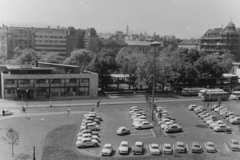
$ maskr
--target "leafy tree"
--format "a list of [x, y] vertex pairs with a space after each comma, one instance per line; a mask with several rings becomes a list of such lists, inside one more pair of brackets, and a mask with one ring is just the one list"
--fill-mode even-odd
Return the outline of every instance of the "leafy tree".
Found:
[[110, 76], [109, 75], [115, 72], [119, 69], [119, 66], [117, 64], [115, 59], [116, 55], [112, 50], [106, 49], [102, 49], [100, 53], [96, 54], [87, 68], [89, 70], [98, 73], [100, 77], [102, 83], [101, 86], [102, 90], [105, 90], [107, 86], [108, 82], [110, 78]]
[[81, 67], [81, 72], [84, 71], [89, 64], [92, 60], [95, 54], [91, 51], [84, 49], [78, 49], [80, 50], [76, 50], [71, 53], [71, 56], [66, 59], [65, 59], [63, 63], [65, 64], [76, 65]]
[[48, 56], [43, 60], [46, 62], [51, 63], [62, 64], [65, 58], [64, 57], [59, 55], [59, 54], [55, 52], [52, 52], [46, 55]]
[[3, 137], [4, 141], [5, 141], [10, 145], [12, 146], [12, 155], [14, 155], [14, 145], [19, 145], [19, 139], [20, 135], [18, 131], [13, 129], [14, 128], [7, 128], [6, 131], [6, 137]]
[[17, 64], [22, 65], [27, 64], [31, 64], [35, 61], [37, 61], [41, 59], [42, 55], [42, 54], [35, 51], [31, 49], [24, 49], [21, 55], [17, 57], [16, 62]]

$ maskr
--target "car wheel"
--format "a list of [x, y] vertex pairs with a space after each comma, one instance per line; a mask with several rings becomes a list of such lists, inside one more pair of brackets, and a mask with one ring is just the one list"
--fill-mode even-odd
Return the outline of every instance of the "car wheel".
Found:
[[83, 145], [81, 146], [80, 147], [80, 148], [84, 148], [84, 145]]
[[98, 146], [95, 142], [94, 146], [97, 147]]

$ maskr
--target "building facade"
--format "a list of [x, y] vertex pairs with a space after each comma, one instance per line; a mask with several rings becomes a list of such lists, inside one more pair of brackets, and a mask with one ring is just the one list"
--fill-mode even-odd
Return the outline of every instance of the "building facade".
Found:
[[233, 22], [229, 22], [225, 28], [220, 28], [210, 29], [205, 33], [201, 39], [201, 43], [200, 44], [201, 50], [202, 50], [208, 54], [215, 54], [220, 55], [227, 52], [235, 55], [237, 59], [237, 61], [240, 61], [240, 55], [239, 48], [240, 50], [239, 44], [240, 38], [240, 34], [237, 30], [234, 23]]
[[9, 59], [13, 57], [15, 53], [14, 54], [14, 50], [17, 46], [20, 50], [21, 49], [29, 48], [34, 49], [34, 28], [22, 27], [8, 27], [7, 36], [7, 50], [8, 54], [7, 58]]
[[199, 50], [200, 48], [200, 40], [198, 39], [190, 39], [186, 40], [182, 40], [182, 41], [178, 43], [178, 48], [184, 48], [191, 49], [195, 49]]
[[[50, 67], [44, 66], [46, 67], [24, 66], [7, 66], [0, 68], [2, 69], [1, 76], [1, 92], [2, 98], [33, 99], [49, 98], [54, 97], [59, 98], [68, 96], [81, 97], [97, 96], [98, 92], [98, 75], [94, 73], [63, 73], [59, 74], [57, 73], [53, 74], [54, 67]], [[68, 68], [72, 68], [69, 65]], [[61, 66], [64, 68], [64, 65]]]
[[100, 50], [103, 49], [110, 49], [114, 51], [116, 53], [122, 48], [127, 46], [127, 43], [123, 40], [113, 40], [110, 38], [99, 38], [99, 46]]
[[67, 55], [67, 29], [61, 28], [53, 28], [47, 27], [49, 28], [36, 28], [34, 29], [35, 33], [35, 50], [40, 52], [44, 55], [45, 55], [51, 52], [56, 52], [60, 54], [58, 55], [65, 56]]
[[100, 51], [99, 48], [99, 42], [96, 30], [94, 28], [90, 28], [86, 30], [84, 38], [84, 48], [91, 51], [95, 53], [98, 53]]
[[86, 30], [80, 29], [75, 29], [74, 27], [70, 27], [68, 28], [67, 37], [67, 57], [69, 57], [72, 51], [74, 51], [76, 49], [84, 49], [84, 38]]
[[2, 58], [3, 57], [7, 58], [7, 30], [5, 26], [3, 24], [2, 29], [0, 26], [0, 57]]

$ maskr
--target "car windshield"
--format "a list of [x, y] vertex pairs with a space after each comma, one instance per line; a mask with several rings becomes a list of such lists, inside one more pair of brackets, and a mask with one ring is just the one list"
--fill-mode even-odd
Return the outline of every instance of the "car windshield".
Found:
[[105, 149], [111, 149], [111, 146], [105, 146]]
[[139, 144], [135, 145], [138, 147], [142, 147], [143, 146]]
[[233, 142], [233, 144], [238, 145], [240, 143], [236, 142]]
[[125, 144], [120, 145], [123, 147], [127, 147], [129, 145]]
[[178, 144], [178, 148], [179, 147], [183, 148], [185, 146], [181, 144]]
[[152, 146], [153, 149], [158, 149], [158, 146]]
[[166, 149], [171, 149], [171, 147], [169, 146], [165, 146]]
[[214, 145], [212, 144], [208, 144], [209, 147], [214, 147]]
[[196, 144], [195, 143], [194, 147], [199, 148], [200, 148], [200, 145]]

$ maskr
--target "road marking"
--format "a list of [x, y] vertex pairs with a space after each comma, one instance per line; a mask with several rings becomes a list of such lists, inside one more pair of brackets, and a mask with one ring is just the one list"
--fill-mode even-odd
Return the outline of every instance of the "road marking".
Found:
[[147, 152], [148, 144], [145, 149], [145, 154], [147, 154]]
[[140, 139], [149, 138], [155, 138], [152, 136], [148, 137], [139, 137]]
[[174, 144], [172, 145], [173, 147], [173, 152], [174, 150]]
[[154, 134], [153, 129], [151, 129], [153, 136], [156, 137], [155, 132]]
[[227, 151], [229, 152], [229, 150], [225, 142], [224, 144], [225, 146]]
[[100, 156], [101, 156], [101, 152], [97, 155]]
[[167, 138], [168, 134], [164, 132], [166, 131], [163, 130], [162, 131]]

